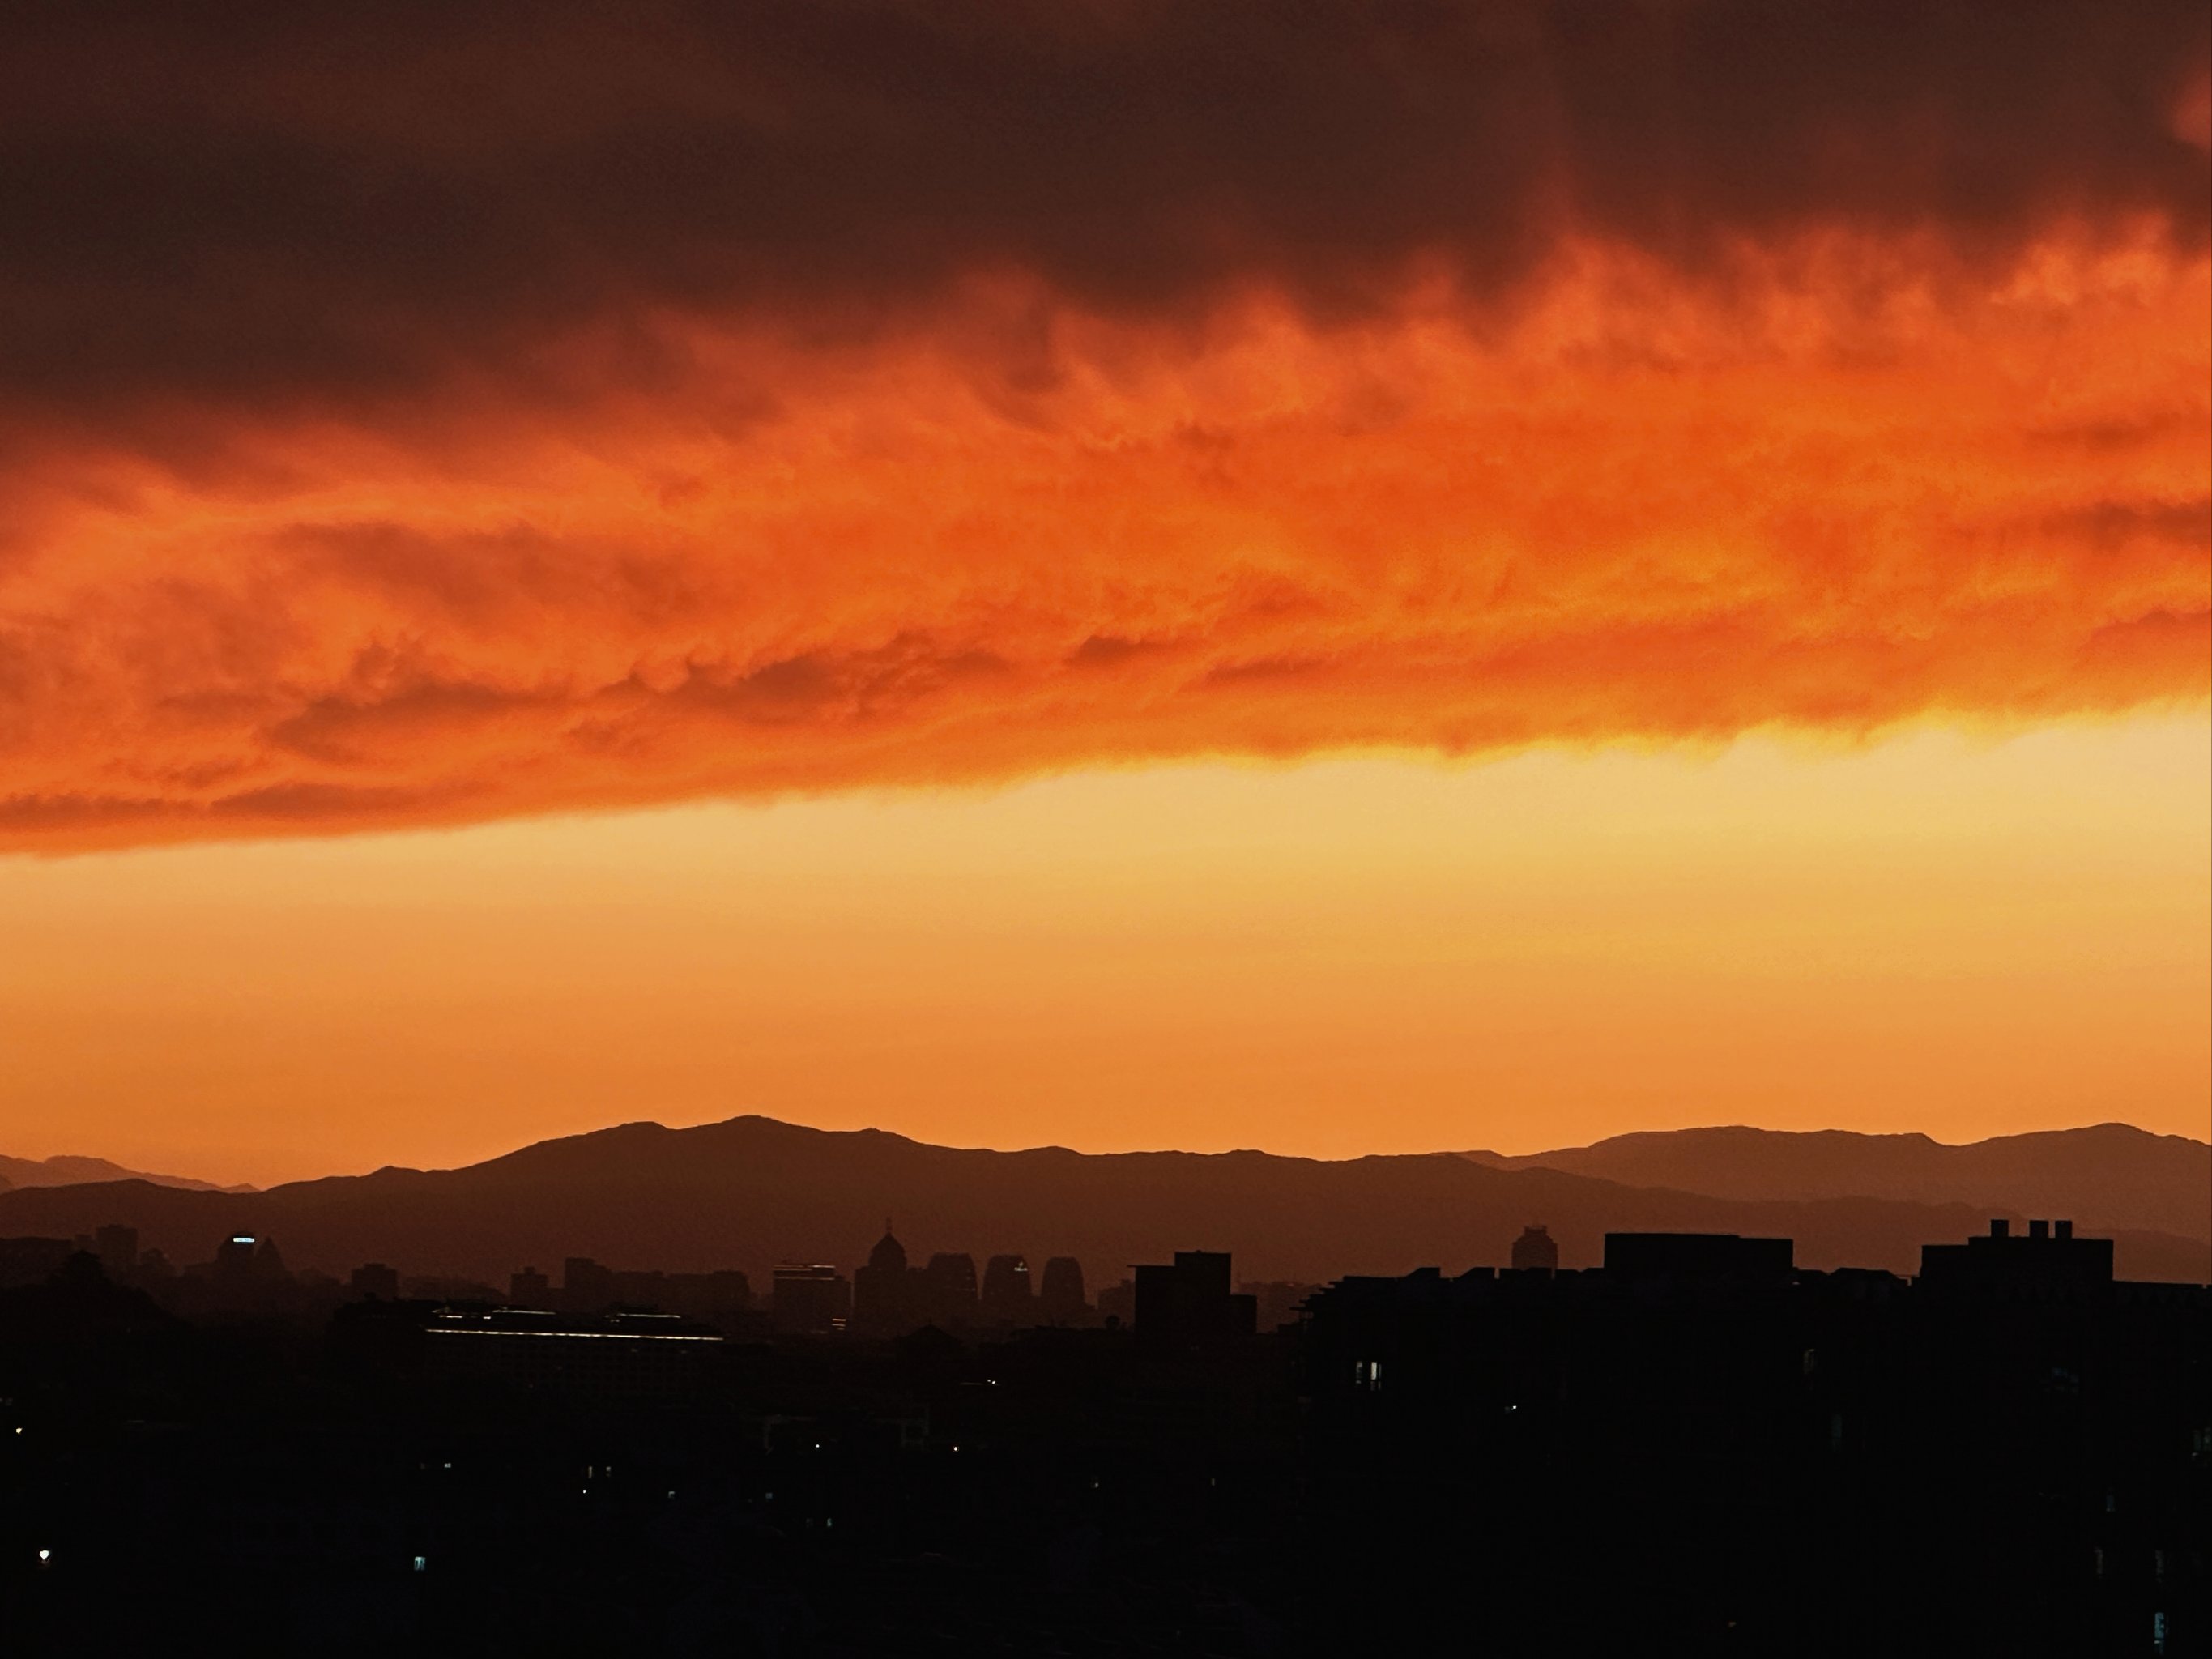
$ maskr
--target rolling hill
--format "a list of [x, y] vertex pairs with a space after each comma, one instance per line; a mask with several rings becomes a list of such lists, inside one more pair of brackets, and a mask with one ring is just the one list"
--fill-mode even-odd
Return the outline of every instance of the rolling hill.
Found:
[[[935, 1146], [880, 1131], [826, 1132], [751, 1115], [685, 1129], [640, 1122], [535, 1145], [481, 1164], [448, 1170], [386, 1170], [238, 1194], [184, 1190], [136, 1181], [0, 1193], [0, 1235], [70, 1235], [120, 1219], [180, 1263], [208, 1259], [217, 1239], [235, 1230], [273, 1237], [290, 1263], [337, 1273], [375, 1259], [410, 1272], [464, 1274], [499, 1283], [516, 1267], [590, 1255], [613, 1265], [678, 1270], [738, 1266], [761, 1278], [778, 1259], [855, 1264], [878, 1235], [887, 1212], [916, 1260], [939, 1250], [1078, 1256], [1093, 1287], [1180, 1247], [1231, 1249], [1239, 1278], [1311, 1279], [1503, 1262], [1524, 1224], [1547, 1224], [1568, 1267], [1595, 1262], [1607, 1230], [1717, 1231], [1793, 1237], [1800, 1264], [1917, 1269], [1922, 1243], [1957, 1239], [1986, 1226], [1989, 1207], [1861, 1194], [1795, 1200], [1715, 1196], [1537, 1166], [1499, 1169], [1455, 1153], [1320, 1161], [1253, 1152], [1087, 1155], [1054, 1147], [1009, 1152]], [[2152, 1229], [2117, 1233], [2124, 1277], [2212, 1279], [2212, 1247]]]
[[102, 1158], [63, 1154], [40, 1160], [0, 1155], [0, 1189], [142, 1181], [160, 1186], [200, 1191], [251, 1191], [251, 1187], [228, 1187], [186, 1177], [131, 1170]]
[[2157, 1135], [2118, 1122], [2075, 1129], [2011, 1135], [1953, 1146], [1919, 1134], [1867, 1134], [1838, 1131], [1794, 1133], [1735, 1127], [1625, 1134], [1584, 1146], [1515, 1157], [1476, 1151], [1463, 1155], [1491, 1167], [1516, 1170], [1544, 1168], [1644, 1187], [1663, 1187], [1720, 1198], [1756, 1200], [1865, 1197], [2069, 1218], [2092, 1231], [2143, 1230], [2212, 1242], [2212, 1146], [2179, 1136]]

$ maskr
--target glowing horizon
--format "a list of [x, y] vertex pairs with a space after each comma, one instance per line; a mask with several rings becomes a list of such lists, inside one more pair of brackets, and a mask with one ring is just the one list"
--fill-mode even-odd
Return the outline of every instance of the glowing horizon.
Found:
[[443, 1166], [624, 1121], [702, 1121], [747, 1112], [963, 1145], [1266, 1151], [1318, 1156], [1476, 1147], [1528, 1152], [1631, 1130], [1722, 1122], [1929, 1133], [1946, 1141], [2112, 1119], [2204, 1139], [2212, 1075], [2212, 722], [2191, 714], [2064, 725], [1978, 739], [1938, 727], [1846, 747], [1757, 738], [1698, 755], [1607, 748], [1454, 766], [1370, 757], [1273, 767], [1204, 764], [1079, 773], [1013, 786], [599, 814], [350, 838], [170, 848], [0, 864], [0, 899], [25, 947], [0, 974], [15, 1066], [0, 1087], [0, 1131], [18, 1154], [90, 1150], [137, 1166], [255, 1183], [397, 1164]]
[[1954, 1138], [2106, 1116], [2202, 1134], [2211, 1096], [2212, 21], [2191, 0], [2054, 9], [2008, 29], [1976, 7], [1319, 1], [1288, 7], [825, 0], [764, 9], [587, 9], [554, 2], [374, 28], [325, 12], [227, 19], [76, 8], [22, 20], [0, 65], [0, 1143], [245, 1178], [466, 1158], [629, 1116], [763, 1112], [984, 1145], [1535, 1149], [1673, 1122], [1905, 1127]]

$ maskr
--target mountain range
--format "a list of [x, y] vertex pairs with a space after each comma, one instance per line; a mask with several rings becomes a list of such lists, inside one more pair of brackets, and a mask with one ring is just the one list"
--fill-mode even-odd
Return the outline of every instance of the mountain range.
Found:
[[64, 1155], [35, 1160], [0, 1155], [0, 1191], [21, 1188], [40, 1188], [132, 1181], [188, 1190], [239, 1192], [255, 1190], [250, 1187], [229, 1187], [186, 1177], [133, 1170], [98, 1157]]
[[[373, 1259], [414, 1273], [467, 1276], [500, 1285], [514, 1268], [586, 1255], [616, 1267], [691, 1270], [736, 1266], [757, 1277], [782, 1259], [855, 1265], [890, 1218], [915, 1260], [938, 1250], [1077, 1256], [1093, 1287], [1179, 1248], [1232, 1250], [1238, 1278], [1307, 1280], [1504, 1262], [1524, 1224], [1546, 1224], [1569, 1267], [1597, 1262], [1607, 1230], [1711, 1231], [1793, 1237], [1800, 1265], [1917, 1270], [1920, 1246], [1983, 1231], [1991, 1216], [2068, 1215], [2115, 1237], [2121, 1277], [2212, 1281], [2212, 1224], [2175, 1200], [2190, 1182], [2205, 1200], [2205, 1146], [2115, 1126], [2006, 1139], [2004, 1149], [1965, 1161], [1960, 1186], [1929, 1186], [1911, 1171], [1996, 1146], [1946, 1149], [1917, 1137], [1793, 1137], [1732, 1129], [1635, 1138], [1528, 1159], [1449, 1152], [1324, 1161], [1250, 1152], [1085, 1154], [1054, 1147], [1006, 1152], [936, 1146], [882, 1131], [830, 1132], [745, 1115], [685, 1129], [643, 1121], [537, 1144], [477, 1164], [440, 1171], [394, 1168], [229, 1194], [134, 1179], [0, 1192], [0, 1236], [70, 1236], [120, 1220], [179, 1263], [207, 1260], [218, 1239], [237, 1231], [274, 1238], [290, 1265], [339, 1273]], [[1697, 1137], [1716, 1135], [1729, 1156], [1700, 1164]], [[2089, 1166], [2109, 1154], [2134, 1176], [2109, 1181]], [[1553, 1167], [1551, 1156], [1590, 1167]]]
[[1786, 1133], [1735, 1126], [1625, 1134], [1588, 1146], [1514, 1157], [1474, 1151], [1462, 1156], [1501, 1169], [1546, 1168], [1642, 1187], [1663, 1187], [1721, 1198], [1805, 1200], [1873, 1197], [2068, 1217], [2090, 1230], [2134, 1229], [2212, 1240], [2212, 1146], [2176, 1135], [2156, 1135], [2120, 1122], [2087, 1127], [2002, 1136], [1960, 1146], [1944, 1145], [1920, 1133]]

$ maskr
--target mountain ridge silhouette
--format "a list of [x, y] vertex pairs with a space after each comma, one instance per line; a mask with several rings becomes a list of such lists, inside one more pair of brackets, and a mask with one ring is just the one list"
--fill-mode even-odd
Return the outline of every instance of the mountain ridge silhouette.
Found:
[[1845, 1130], [1773, 1131], [1738, 1125], [1634, 1132], [1579, 1146], [1516, 1156], [1471, 1151], [1462, 1156], [1502, 1169], [1548, 1168], [1644, 1186], [1663, 1186], [1715, 1197], [1809, 1199], [1853, 1196], [2004, 1206], [2039, 1215], [2066, 1215], [2087, 1228], [2154, 1231], [2212, 1242], [2212, 1145], [2111, 1121], [2070, 1129], [2026, 1132], [1959, 1144], [1941, 1143], [1921, 1133], [1874, 1134]]
[[195, 1190], [234, 1192], [256, 1190], [246, 1185], [232, 1186], [187, 1177], [131, 1170], [99, 1157], [65, 1154], [35, 1159], [0, 1155], [0, 1191], [18, 1188], [143, 1180], [155, 1185]]
[[[412, 1273], [459, 1274], [501, 1285], [514, 1268], [586, 1255], [619, 1266], [684, 1270], [738, 1266], [761, 1279], [779, 1259], [856, 1264], [891, 1212], [910, 1251], [1078, 1256], [1093, 1287], [1119, 1277], [1126, 1264], [1194, 1247], [1232, 1250], [1239, 1278], [1320, 1280], [1354, 1273], [1503, 1263], [1524, 1224], [1548, 1225], [1568, 1267], [1598, 1261], [1604, 1232], [1639, 1228], [1791, 1236], [1802, 1266], [1917, 1268], [1922, 1243], [1957, 1240], [2020, 1207], [1851, 1195], [1800, 1199], [1722, 1197], [1543, 1167], [1498, 1168], [1459, 1152], [1388, 1154], [1333, 1162], [1255, 1152], [1082, 1153], [1056, 1146], [1009, 1151], [941, 1146], [881, 1130], [824, 1130], [749, 1115], [678, 1129], [644, 1120], [534, 1143], [474, 1164], [440, 1171], [392, 1167], [242, 1193], [191, 1191], [132, 1181], [0, 1192], [0, 1235], [70, 1236], [121, 1220], [179, 1262], [204, 1260], [231, 1231], [275, 1237], [289, 1264], [337, 1273], [374, 1259]], [[2212, 1244], [2154, 1229], [2112, 1229], [2123, 1277], [2212, 1279]]]

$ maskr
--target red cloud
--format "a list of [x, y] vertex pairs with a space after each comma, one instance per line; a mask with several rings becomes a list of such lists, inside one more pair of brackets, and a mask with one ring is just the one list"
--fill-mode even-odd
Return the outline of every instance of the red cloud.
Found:
[[46, 455], [18, 472], [18, 498], [37, 503], [0, 583], [5, 835], [17, 846], [357, 827], [717, 793], [994, 778], [1103, 760], [1397, 744], [1460, 753], [1535, 741], [1720, 737], [1777, 721], [1853, 731], [1925, 714], [2045, 715], [2204, 696], [2208, 679], [2208, 270], [2154, 237], [2134, 247], [2051, 246], [1972, 292], [1912, 276], [1913, 254], [1884, 244], [1811, 246], [1707, 292], [1638, 257], [1585, 248], [1509, 326], [1471, 327], [1448, 292], [1360, 325], [1320, 327], [1257, 299], [1189, 331], [1101, 319], [1031, 290], [978, 292], [926, 329], [842, 348], [669, 322], [666, 350], [685, 367], [647, 395], [452, 405], [396, 423], [226, 429], [189, 477], [102, 450]]
[[0, 842], [22, 848], [394, 825], [704, 795], [993, 778], [1103, 761], [1383, 744], [1463, 753], [1533, 742], [1717, 738], [1777, 722], [1853, 732], [1919, 716], [2037, 717], [2204, 697], [2212, 672], [2212, 348], [2201, 5], [2112, 8], [1601, 7], [853, 5], [827, 3], [603, 25], [589, 9], [475, 8], [358, 36], [332, 14], [275, 10], [222, 32], [86, 8], [49, 14], [0, 58]]

